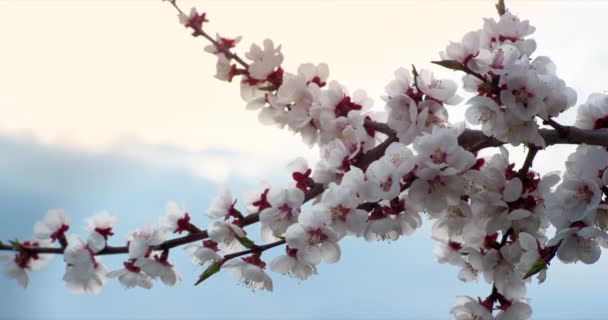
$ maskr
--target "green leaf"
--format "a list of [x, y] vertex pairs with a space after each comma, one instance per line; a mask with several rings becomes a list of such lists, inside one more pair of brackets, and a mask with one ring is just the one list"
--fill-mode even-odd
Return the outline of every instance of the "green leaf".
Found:
[[414, 85], [418, 90], [418, 83], [417, 79], [419, 75], [419, 74], [415, 66], [415, 65], [412, 64], [412, 70]]
[[254, 242], [250, 239], [245, 236], [241, 236], [243, 237], [236, 237], [239, 242], [245, 247], [250, 249], [256, 246]]
[[440, 61], [431, 61], [431, 63], [439, 65], [448, 69], [459, 71], [465, 71], [465, 66], [461, 63], [455, 60], [444, 60]]
[[523, 279], [526, 279], [536, 274], [542, 270], [547, 268], [547, 263], [542, 259], [538, 259], [531, 267], [527, 273], [525, 274]]
[[22, 247], [22, 244], [18, 241], [20, 240], [9, 240], [9, 242], [13, 248], [15, 250], [20, 251]]
[[269, 91], [269, 92], [277, 90], [275, 86], [271, 85], [267, 85], [269, 86], [266, 86], [258, 88], [259, 90], [264, 91]]
[[221, 267], [221, 266], [218, 262], [214, 261], [207, 268], [199, 277], [199, 278], [194, 285], [196, 286], [197, 285], [204, 281], [216, 273], [220, 271]]
[[504, 0], [499, 0], [497, 4], [496, 3], [496, 8], [499, 15], [501, 16], [505, 14], [507, 10], [505, 5]]

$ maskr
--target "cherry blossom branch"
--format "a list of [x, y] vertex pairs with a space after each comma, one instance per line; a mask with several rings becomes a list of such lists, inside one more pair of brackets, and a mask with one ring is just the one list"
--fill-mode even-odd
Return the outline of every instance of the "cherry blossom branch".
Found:
[[[188, 235], [168, 240], [152, 248], [156, 250], [166, 250], [205, 239], [209, 236], [207, 230], [202, 230], [197, 232], [195, 230]], [[384, 142], [369, 151], [356, 161], [353, 165], [360, 167], [365, 167], [382, 156], [387, 147], [394, 141], [389, 138]], [[10, 245], [5, 245], [0, 242], [0, 251], [24, 251], [30, 253], [55, 254], [64, 254], [64, 248], [48, 247], [24, 247], [16, 248]], [[121, 246], [117, 247], [107, 246], [104, 249], [96, 253], [96, 255], [103, 255], [124, 254], [128, 253], [128, 246]], [[305, 196], [304, 203], [320, 195], [326, 189], [320, 184], [316, 184], [305, 192]], [[243, 227], [259, 222], [259, 213], [246, 215], [241, 222]]]
[[518, 174], [521, 180], [524, 181], [526, 175], [531, 167], [532, 167], [533, 161], [535, 157], [540, 149], [540, 148], [534, 145], [528, 145], [528, 152], [521, 168], [518, 172]]
[[[539, 133], [544, 139], [547, 146], [558, 144], [585, 144], [603, 146], [608, 146], [608, 129], [594, 130], [585, 130], [574, 127], [558, 125], [555, 130], [545, 129], [540, 129]], [[386, 140], [362, 156], [354, 165], [361, 168], [365, 168], [372, 162], [380, 158], [388, 146], [397, 140], [394, 132], [387, 124], [371, 121], [366, 121], [366, 126], [389, 136]], [[490, 147], [496, 147], [506, 144], [494, 138], [485, 136], [481, 131], [477, 130], [466, 129], [459, 138], [459, 142], [464, 148], [473, 152]], [[208, 238], [207, 230], [193, 231], [188, 235], [168, 240], [159, 245], [155, 249], [162, 250], [169, 249]], [[55, 254], [63, 254], [64, 248], [59, 247], [15, 248], [13, 246], [0, 243], [0, 251], [18, 251], [23, 250], [32, 253]], [[96, 255], [124, 254], [129, 252], [127, 246], [107, 246]], [[305, 202], [321, 194], [325, 190], [322, 185], [316, 184], [305, 193]], [[242, 219], [243, 227], [259, 222], [259, 214], [250, 214]], [[536, 152], [534, 147], [530, 147], [530, 152], [524, 164], [529, 168]], [[608, 194], [607, 189], [603, 192]]]
[[[188, 26], [194, 30], [193, 37], [202, 36], [210, 42], [222, 53], [229, 59], [233, 59], [246, 69], [249, 68], [249, 64], [246, 62], [236, 54], [232, 52], [225, 46], [217, 41], [205, 32], [202, 28], [202, 24], [201, 25], [193, 24]], [[186, 15], [177, 4], [175, 0], [164, 0], [167, 1], [177, 10], [180, 15]]]
[[[561, 126], [560, 131], [548, 129], [539, 129], [539, 133], [543, 138], [547, 146], [559, 144], [583, 144], [601, 146], [608, 146], [608, 129], [592, 130], [585, 130], [570, 126]], [[464, 147], [473, 152], [486, 148], [493, 147], [497, 147], [506, 144], [506, 143], [492, 137], [488, 137], [478, 130], [466, 129], [459, 138], [459, 143]]]
[[552, 127], [556, 130], [561, 137], [563, 137], [567, 136], [569, 132], [568, 133], [569, 129], [568, 128], [558, 123], [554, 120], [550, 118], [547, 120], [543, 121], [543, 123]]

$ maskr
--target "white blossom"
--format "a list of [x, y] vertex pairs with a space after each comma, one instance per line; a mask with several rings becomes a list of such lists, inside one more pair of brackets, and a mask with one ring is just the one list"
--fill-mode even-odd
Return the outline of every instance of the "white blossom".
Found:
[[87, 244], [90, 250], [96, 253], [104, 249], [106, 246], [107, 239], [114, 234], [112, 230], [116, 223], [117, 218], [106, 211], [102, 211], [89, 218], [85, 219], [86, 228], [89, 233]]
[[106, 280], [106, 269], [100, 262], [98, 258], [94, 256], [93, 251], [78, 237], [71, 234], [68, 238], [68, 245], [65, 250], [64, 255], [64, 259], [66, 263], [66, 270], [63, 278], [69, 290], [73, 293], [83, 293], [81, 292], [97, 293], [101, 290]]
[[56, 241], [60, 237], [64, 236], [64, 234], [69, 228], [69, 222], [68, 218], [65, 213], [63, 209], [52, 209], [54, 210], [49, 210], [43, 220], [38, 222], [34, 226], [34, 233], [36, 238], [41, 240], [45, 240], [49, 239], [52, 241]]

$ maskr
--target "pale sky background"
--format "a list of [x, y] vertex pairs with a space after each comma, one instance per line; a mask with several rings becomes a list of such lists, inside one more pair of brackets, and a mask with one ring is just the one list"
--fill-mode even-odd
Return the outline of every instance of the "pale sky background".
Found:
[[[258, 124], [255, 112], [246, 111], [237, 85], [214, 80], [215, 58], [201, 50], [207, 43], [192, 37], [178, 22], [173, 7], [160, 1], [24, 1], [0, 1], [0, 213], [0, 240], [31, 236], [32, 225], [50, 208], [63, 207], [72, 215], [72, 231], [82, 233], [83, 218], [105, 208], [120, 216], [115, 243], [122, 241], [125, 233], [147, 222], [156, 222], [167, 199], [186, 204], [197, 223], [206, 223], [202, 217], [220, 182], [228, 182], [237, 194], [263, 179], [281, 185], [289, 182], [287, 171], [277, 170], [299, 155], [315, 160], [316, 154], [288, 132]], [[342, 260], [337, 265], [321, 265], [319, 275], [303, 283], [275, 274], [275, 293], [252, 293], [223, 273], [199, 287], [190, 286], [199, 272], [178, 249], [172, 256], [184, 281], [175, 288], [159, 287], [151, 291], [122, 289], [116, 281], [110, 281], [99, 296], [74, 296], [68, 293], [61, 280], [64, 266], [59, 256], [44, 271], [31, 275], [32, 284], [24, 291], [13, 282], [1, 277], [0, 319], [204, 318], [332, 318], [446, 319], [457, 294], [486, 295], [490, 292], [486, 283], [462, 284], [456, 279], [457, 269], [434, 263], [428, 224], [414, 236], [394, 243], [369, 244], [359, 240], [345, 241]], [[267, 37], [283, 45], [286, 71], [295, 71], [301, 62], [328, 62], [331, 77], [352, 89], [363, 88], [375, 99], [378, 111], [384, 108], [379, 98], [396, 68], [406, 66], [428, 67], [450, 41], [459, 41], [465, 32], [482, 27], [481, 17], [495, 16], [494, 1], [223, 1], [180, 1], [183, 10], [195, 5], [208, 13], [211, 22], [204, 27], [212, 34], [244, 37], [237, 51], [244, 54], [251, 42], [259, 43]], [[579, 93], [579, 102], [584, 102], [589, 93], [606, 91], [608, 45], [603, 42], [608, 3], [585, 1], [506, 1], [511, 10], [537, 27], [537, 55], [549, 55], [558, 65], [558, 74]], [[546, 284], [529, 288], [535, 319], [606, 319], [603, 306], [608, 260], [605, 256], [594, 266], [553, 264]], [[561, 169], [569, 148], [554, 146], [536, 160], [534, 169], [544, 172]], [[119, 268], [122, 257], [103, 257], [107, 269]], [[462, 120], [463, 106], [450, 108], [451, 120]], [[460, 75], [433, 67], [436, 73], [459, 79]], [[568, 112], [560, 121], [571, 125], [575, 112]], [[514, 148], [513, 157], [521, 160], [521, 148]]]

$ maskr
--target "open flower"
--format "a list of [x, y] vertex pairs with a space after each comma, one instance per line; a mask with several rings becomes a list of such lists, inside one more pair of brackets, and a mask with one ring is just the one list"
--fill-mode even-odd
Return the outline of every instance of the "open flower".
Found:
[[608, 128], [608, 95], [604, 94], [595, 93], [590, 95], [586, 103], [580, 106], [577, 111], [577, 118], [575, 124], [576, 127], [583, 129], [596, 129]]
[[270, 262], [270, 267], [272, 271], [283, 274], [287, 274], [291, 276], [300, 280], [305, 280], [312, 275], [317, 273], [316, 267], [314, 265], [302, 262], [298, 259], [297, 254], [298, 249], [293, 249], [286, 245], [286, 254], [278, 256]]
[[63, 278], [69, 290], [73, 293], [80, 293], [84, 292], [97, 293], [100, 291], [106, 280], [106, 275], [107, 271], [104, 267], [94, 255], [90, 248], [76, 235], [70, 235], [68, 238], [68, 245], [65, 250], [64, 255], [64, 259], [66, 263], [66, 270]]
[[[26, 270], [39, 271], [46, 265], [50, 257], [51, 256], [45, 254], [29, 253], [26, 251], [18, 251], [12, 259], [7, 255], [0, 255], [0, 261], [5, 261], [6, 264], [3, 270], [4, 274], [8, 277], [17, 280], [17, 282], [22, 288], [26, 288], [28, 286], [29, 280]], [[50, 241], [25, 241], [21, 243], [21, 246], [28, 248], [44, 247], [50, 245]]]
[[222, 245], [222, 250], [229, 252], [233, 252], [237, 251], [240, 247], [240, 243], [238, 239], [246, 235], [245, 231], [238, 225], [238, 220], [233, 221], [233, 222], [215, 221], [209, 225], [208, 230], [209, 238], [217, 243]]
[[315, 265], [319, 264], [322, 259], [329, 263], [334, 263], [338, 261], [340, 257], [340, 248], [337, 242], [339, 237], [333, 230], [328, 227], [330, 223], [330, 217], [327, 212], [314, 210], [308, 210], [300, 214], [297, 224], [290, 226], [285, 233], [288, 246], [295, 249], [298, 249], [297, 254], [298, 260], [310, 264]]
[[301, 189], [295, 188], [281, 189], [275, 188], [268, 193], [268, 201], [271, 206], [261, 212], [259, 216], [262, 223], [267, 224], [275, 236], [281, 236], [289, 226], [297, 222], [297, 217], [300, 211], [300, 207], [304, 200], [304, 194]]
[[181, 278], [172, 265], [167, 261], [166, 257], [160, 256], [154, 253], [153, 258], [144, 258], [138, 259], [134, 262], [134, 266], [140, 268], [147, 275], [154, 279], [160, 278], [165, 285], [172, 286], [181, 280]]
[[148, 289], [152, 288], [153, 284], [151, 277], [144, 273], [140, 267], [136, 266], [131, 262], [123, 262], [124, 268], [110, 272], [107, 275], [108, 278], [118, 278], [121, 284], [126, 288], [130, 288], [139, 287], [143, 288]]
[[129, 255], [129, 259], [138, 259], [143, 257], [149, 254], [149, 250], [151, 246], [159, 245], [163, 242], [165, 238], [165, 234], [149, 225], [147, 225], [141, 230], [137, 230], [133, 232], [129, 235], [128, 247]]
[[204, 240], [202, 245], [192, 244], [187, 245], [183, 248], [192, 253], [192, 262], [196, 264], [203, 265], [208, 262], [215, 261], [219, 261], [223, 258], [216, 253], [220, 250], [217, 243], [211, 240]]
[[69, 221], [64, 211], [60, 209], [55, 209], [53, 210], [49, 210], [43, 220], [38, 222], [34, 226], [34, 233], [36, 238], [41, 240], [45, 240], [50, 239], [52, 242], [65, 237], [65, 233], [69, 228]]
[[418, 82], [418, 86], [424, 94], [436, 100], [450, 105], [457, 104], [463, 99], [457, 95], [456, 96], [457, 85], [454, 81], [446, 79], [437, 80], [431, 71], [425, 69], [421, 70], [417, 80]]
[[245, 258], [230, 260], [223, 264], [223, 268], [229, 269], [232, 274], [248, 287], [255, 290], [262, 290], [273, 291], [273, 285], [272, 280], [264, 270], [267, 265], [257, 256], [253, 255]]
[[184, 231], [188, 231], [190, 227], [190, 217], [184, 208], [179, 206], [174, 202], [171, 201], [166, 204], [165, 209], [165, 215], [160, 218], [160, 228], [161, 230], [180, 234]]
[[227, 218], [235, 212], [235, 208], [236, 200], [228, 187], [222, 186], [219, 190], [215, 198], [212, 202], [207, 212], [207, 216], [212, 219]]
[[89, 237], [87, 241], [87, 245], [92, 252], [96, 253], [104, 249], [106, 245], [107, 239], [114, 234], [112, 230], [116, 223], [116, 217], [105, 211], [101, 211], [103, 212], [98, 213], [92, 217], [85, 219], [86, 228], [89, 233]]
[[281, 46], [275, 47], [273, 42], [270, 38], [263, 41], [263, 49], [256, 44], [252, 44], [249, 51], [244, 55], [249, 59], [253, 61], [249, 66], [248, 70], [250, 77], [261, 80], [266, 80], [269, 74], [273, 72], [275, 68], [279, 67], [283, 60], [283, 55], [281, 52]]

